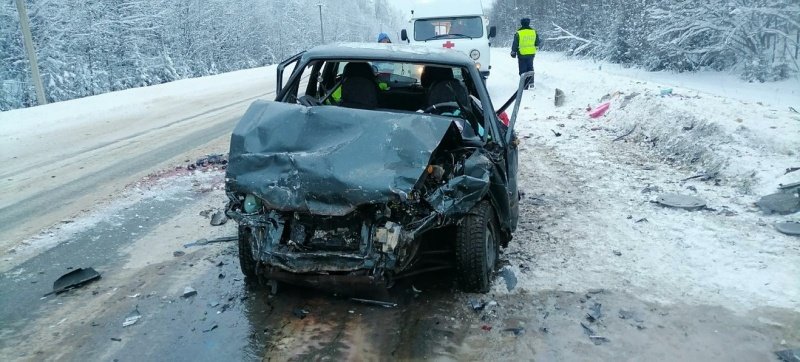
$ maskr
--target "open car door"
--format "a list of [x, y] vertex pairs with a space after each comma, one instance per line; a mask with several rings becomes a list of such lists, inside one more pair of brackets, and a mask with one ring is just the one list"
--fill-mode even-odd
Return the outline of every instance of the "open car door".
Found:
[[518, 163], [518, 140], [515, 134], [515, 124], [519, 112], [522, 95], [528, 84], [534, 78], [534, 72], [530, 71], [521, 75], [516, 93], [509, 98], [496, 112], [497, 117], [502, 113], [514, 102], [514, 109], [508, 124], [508, 129], [505, 135], [506, 170], [507, 174], [510, 209], [511, 225], [516, 225], [519, 217], [519, 203], [520, 199], [517, 181]]

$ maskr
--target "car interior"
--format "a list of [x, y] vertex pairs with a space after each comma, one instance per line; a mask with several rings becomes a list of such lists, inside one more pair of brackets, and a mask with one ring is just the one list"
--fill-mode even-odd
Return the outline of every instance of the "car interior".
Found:
[[479, 136], [484, 136], [483, 113], [476, 88], [470, 77], [463, 77], [469, 70], [456, 67], [428, 64], [370, 61], [321, 60], [307, 64], [301, 76], [296, 77], [284, 99], [287, 102], [295, 102], [307, 106], [336, 106], [357, 109], [403, 112], [424, 113], [458, 118], [465, 121], [457, 123], [460, 129], [467, 123], [472, 126], [469, 131]]

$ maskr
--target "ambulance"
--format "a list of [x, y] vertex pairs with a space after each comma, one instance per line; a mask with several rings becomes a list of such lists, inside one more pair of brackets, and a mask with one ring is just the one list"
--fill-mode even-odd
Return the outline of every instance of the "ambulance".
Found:
[[433, 1], [415, 5], [415, 9], [411, 10], [410, 29], [402, 29], [400, 36], [402, 40], [412, 44], [417, 44], [440, 49], [444, 48], [460, 51], [470, 56], [484, 78], [488, 77], [491, 69], [490, 56], [491, 39], [496, 36], [496, 26], [488, 26], [488, 18], [484, 14], [481, 1], [460, 0], [462, 1]]

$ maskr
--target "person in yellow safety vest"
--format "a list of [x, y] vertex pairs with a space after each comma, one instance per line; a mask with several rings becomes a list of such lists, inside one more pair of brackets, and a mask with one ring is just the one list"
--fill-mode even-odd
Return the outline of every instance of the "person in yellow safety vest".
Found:
[[530, 27], [530, 18], [524, 18], [520, 20], [521, 26], [515, 34], [511, 51], [511, 58], [518, 58], [518, 66], [520, 75], [526, 72], [533, 70], [533, 62], [537, 49], [540, 45], [540, 39], [535, 29]]

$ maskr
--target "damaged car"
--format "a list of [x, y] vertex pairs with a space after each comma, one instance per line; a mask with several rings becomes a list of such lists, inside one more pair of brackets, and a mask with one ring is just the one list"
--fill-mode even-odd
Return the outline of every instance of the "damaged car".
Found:
[[[469, 57], [457, 52], [404, 45], [380, 44], [338, 44], [319, 46], [289, 58], [278, 66], [276, 100], [253, 102], [233, 131], [226, 177], [227, 214], [239, 224], [239, 262], [246, 277], [274, 286], [279, 282], [320, 287], [340, 286], [390, 287], [395, 280], [420, 273], [454, 268], [458, 286], [466, 292], [488, 292], [501, 247], [510, 241], [517, 225], [520, 195], [517, 186], [517, 141], [513, 129], [524, 84], [533, 73], [521, 77], [516, 93], [501, 107], [495, 111], [480, 72]], [[500, 116], [512, 102], [516, 106], [510, 118]]]

